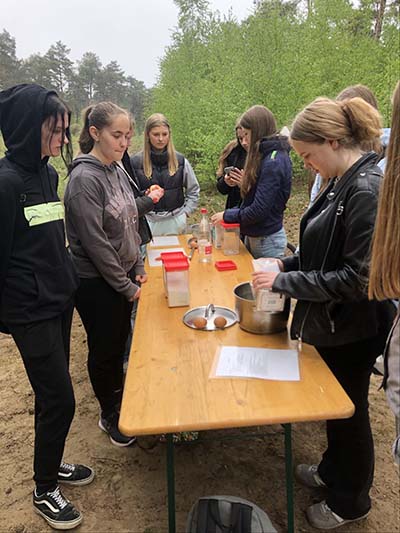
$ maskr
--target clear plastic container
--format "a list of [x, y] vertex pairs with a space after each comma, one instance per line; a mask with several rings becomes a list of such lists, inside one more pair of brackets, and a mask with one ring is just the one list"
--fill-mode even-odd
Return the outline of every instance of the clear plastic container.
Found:
[[179, 260], [184, 260], [188, 257], [182, 252], [161, 252], [160, 255], [162, 263], [163, 269], [163, 281], [165, 294], [166, 298], [168, 296], [167, 291], [166, 276], [166, 272], [164, 266], [165, 263], [167, 262]]
[[221, 225], [224, 231], [223, 239], [223, 243], [222, 247], [224, 255], [235, 255], [239, 254], [240, 238], [240, 224], [232, 224], [221, 222]]
[[[268, 289], [258, 289], [257, 291], [253, 291], [256, 302], [256, 311], [276, 312], [280, 312], [284, 309], [286, 297], [282, 294]], [[252, 259], [254, 271], [259, 272], [280, 272], [279, 265], [275, 259], [266, 258]]]
[[221, 249], [223, 245], [224, 229], [220, 222], [214, 226], [214, 245], [216, 249]]
[[166, 260], [163, 264], [163, 268], [165, 275], [165, 284], [169, 307], [189, 306], [190, 301], [189, 282], [189, 262], [187, 258], [182, 258], [184, 259]]

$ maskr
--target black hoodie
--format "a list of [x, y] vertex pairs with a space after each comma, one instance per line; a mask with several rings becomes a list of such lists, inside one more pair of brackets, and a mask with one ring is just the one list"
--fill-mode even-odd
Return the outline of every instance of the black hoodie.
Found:
[[48, 164], [48, 158], [41, 159], [41, 131], [44, 104], [49, 95], [56, 94], [37, 85], [22, 84], [0, 92], [0, 127], [7, 150], [6, 155], [0, 162], [0, 320], [5, 324], [22, 324], [52, 318], [60, 313], [67, 307], [78, 285], [78, 279], [65, 245], [65, 235], [62, 206], [57, 193], [58, 176], [53, 167]]

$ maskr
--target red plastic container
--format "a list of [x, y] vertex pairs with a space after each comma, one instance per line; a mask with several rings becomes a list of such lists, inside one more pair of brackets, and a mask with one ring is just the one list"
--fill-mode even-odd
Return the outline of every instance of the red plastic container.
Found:
[[223, 261], [216, 261], [215, 264], [216, 269], [220, 271], [235, 270], [237, 269], [237, 266], [235, 262], [231, 260], [227, 260]]

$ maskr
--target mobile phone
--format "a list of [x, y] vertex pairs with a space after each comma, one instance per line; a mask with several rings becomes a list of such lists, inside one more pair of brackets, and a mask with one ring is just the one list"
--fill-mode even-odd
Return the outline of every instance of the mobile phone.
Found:
[[236, 167], [233, 166], [229, 166], [224, 168], [224, 173], [225, 175], [229, 175], [231, 171]]

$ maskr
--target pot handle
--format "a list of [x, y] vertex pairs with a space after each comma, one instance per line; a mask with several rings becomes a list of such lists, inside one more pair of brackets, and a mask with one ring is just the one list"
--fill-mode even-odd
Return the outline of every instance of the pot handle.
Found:
[[214, 314], [215, 312], [214, 304], [210, 303], [212, 304], [208, 304], [205, 310], [205, 318], [209, 318], [211, 314]]

